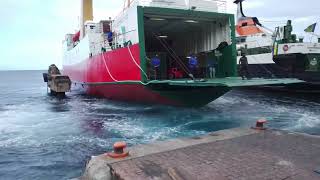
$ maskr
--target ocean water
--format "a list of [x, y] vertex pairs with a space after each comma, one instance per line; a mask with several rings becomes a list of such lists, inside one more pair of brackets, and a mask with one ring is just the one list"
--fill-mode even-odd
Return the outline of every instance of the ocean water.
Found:
[[8, 72], [0, 72], [0, 179], [67, 179], [80, 176], [85, 166], [86, 161], [93, 155], [97, 155], [110, 150], [115, 141], [125, 141], [131, 146], [136, 144], [145, 143], [179, 137], [200, 135], [213, 131], [238, 127], [251, 127], [259, 117], [269, 119], [268, 127], [320, 135], [320, 100], [319, 95], [307, 95], [241, 90], [234, 90], [208, 105], [200, 109], [180, 108], [157, 105], [141, 105], [110, 101], [105, 99], [91, 97], [69, 93], [65, 99], [59, 99], [47, 95], [46, 86], [42, 79], [42, 71], [10, 71]]

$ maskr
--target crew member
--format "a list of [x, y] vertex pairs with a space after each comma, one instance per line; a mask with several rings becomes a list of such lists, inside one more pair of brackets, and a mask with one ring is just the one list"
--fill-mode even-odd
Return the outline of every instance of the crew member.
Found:
[[198, 61], [196, 56], [193, 54], [189, 57], [189, 63], [188, 61], [189, 67], [189, 68], [192, 74], [195, 75], [198, 65]]
[[208, 61], [208, 67], [209, 77], [210, 79], [215, 78], [216, 71], [217, 61], [216, 57], [214, 58], [209, 58]]
[[107, 33], [107, 37], [109, 44], [109, 46], [112, 47], [113, 38], [113, 34], [112, 31], [110, 31]]
[[156, 55], [155, 56], [151, 58], [151, 64], [153, 68], [154, 72], [154, 79], [158, 79], [157, 78], [158, 75], [161, 62], [159, 57], [160, 56]]
[[285, 43], [290, 43], [292, 40], [292, 36], [291, 38], [292, 34], [292, 29], [291, 20], [288, 20], [286, 25], [284, 29], [284, 37]]
[[242, 78], [243, 81], [245, 77], [248, 79], [249, 79], [248, 62], [247, 58], [245, 54], [245, 53], [242, 53], [242, 56], [239, 61], [240, 69], [240, 75]]

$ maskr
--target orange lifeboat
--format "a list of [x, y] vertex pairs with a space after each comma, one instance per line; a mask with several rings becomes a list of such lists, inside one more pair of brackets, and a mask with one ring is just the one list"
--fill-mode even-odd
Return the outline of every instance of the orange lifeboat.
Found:
[[260, 28], [256, 26], [256, 24], [252, 18], [246, 18], [243, 20], [239, 20], [236, 26], [237, 33], [241, 36], [246, 36], [255, 34], [259, 33], [263, 33], [263, 32]]

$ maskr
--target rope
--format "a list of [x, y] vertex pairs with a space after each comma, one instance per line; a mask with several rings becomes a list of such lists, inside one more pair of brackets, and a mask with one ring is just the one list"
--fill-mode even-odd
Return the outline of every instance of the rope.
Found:
[[125, 82], [129, 83], [131, 82], [135, 83], [139, 83], [143, 85], [149, 85], [151, 83], [156, 82], [160, 82], [157, 80], [153, 80], [146, 83], [145, 83], [141, 81], [127, 80], [119, 81], [115, 79], [111, 73], [107, 64], [106, 61], [104, 54], [102, 54], [103, 59], [105, 67], [109, 75], [114, 82], [123, 83], [127, 83]]
[[193, 75], [184, 64], [179, 58], [178, 56], [173, 49], [169, 47], [169, 46], [165, 40], [164, 39], [162, 43], [162, 39], [157, 36], [157, 35], [153, 33], [153, 34], [156, 38], [157, 39], [158, 39], [162, 46], [166, 49], [169, 54], [170, 55], [171, 55], [174, 60], [177, 61], [182, 68], [182, 70], [190, 76], [190, 78], [194, 79], [194, 76]]
[[103, 53], [102, 55], [104, 64], [106, 68], [108, 73], [112, 80], [116, 82], [121, 82], [117, 80], [112, 76], [112, 75], [106, 63], [106, 61]]
[[179, 58], [175, 53], [173, 49], [168, 46], [170, 45], [167, 45], [166, 41], [161, 39], [162, 38], [157, 37], [154, 33], [154, 35], [156, 38], [157, 39], [158, 39], [162, 46], [166, 49], [169, 54], [170, 55], [171, 55], [173, 59], [177, 61], [186, 73], [188, 73], [187, 71], [189, 70], [183, 68], [186, 68], [183, 66], [183, 62], [182, 61], [181, 63]]
[[129, 46], [127, 46], [128, 50], [132, 60], [135, 64], [143, 73], [147, 79], [149, 79], [147, 75], [143, 69], [141, 67], [136, 61], [132, 54], [132, 53]]
[[181, 67], [182, 65], [184, 69], [185, 67], [186, 72], [187, 73], [191, 73], [188, 68], [187, 66], [185, 66], [185, 65], [179, 57], [175, 52], [168, 44], [165, 40], [161, 39], [160, 38], [160, 42], [162, 40], [164, 42], [165, 46], [167, 46], [168, 49], [171, 50], [172, 53], [180, 63]]

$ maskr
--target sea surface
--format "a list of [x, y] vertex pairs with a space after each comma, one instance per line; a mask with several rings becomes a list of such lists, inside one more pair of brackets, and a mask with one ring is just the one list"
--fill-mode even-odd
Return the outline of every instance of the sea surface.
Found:
[[269, 121], [268, 126], [274, 128], [320, 135], [320, 95], [293, 94], [269, 92], [252, 90], [234, 90], [206, 106], [198, 109], [180, 108], [157, 105], [142, 105], [119, 102], [72, 93], [67, 94], [67, 98], [63, 99], [52, 97], [47, 94], [46, 84], [42, 80], [42, 71], [0, 71], [0, 179], [8, 180], [25, 179], [67, 179], [80, 176], [90, 156], [100, 154], [110, 150], [114, 141], [126, 141], [130, 146], [138, 144], [173, 138], [199, 135], [214, 131], [230, 128], [241, 127], [251, 127], [258, 118], [265, 118]]

